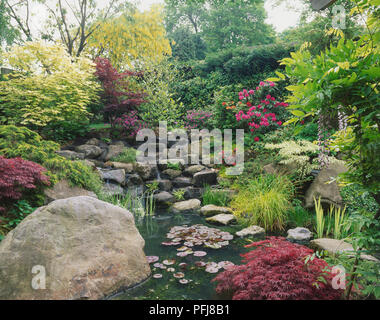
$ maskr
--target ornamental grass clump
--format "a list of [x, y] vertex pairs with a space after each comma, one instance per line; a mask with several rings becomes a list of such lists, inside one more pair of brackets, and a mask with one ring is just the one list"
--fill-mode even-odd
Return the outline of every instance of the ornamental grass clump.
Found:
[[327, 262], [314, 256], [312, 250], [304, 246], [288, 242], [284, 237], [269, 237], [268, 239], [250, 244], [245, 247], [256, 249], [242, 255], [244, 264], [230, 267], [225, 271], [219, 274], [213, 281], [217, 283], [216, 292], [226, 298], [231, 298], [234, 300], [336, 300], [341, 298], [343, 290], [333, 288], [332, 283], [333, 275], [330, 270]]
[[239, 190], [238, 194], [234, 197], [230, 205], [234, 210], [234, 214], [241, 223], [245, 224], [262, 226], [266, 231], [283, 230], [287, 217], [287, 212], [291, 206], [291, 202], [294, 192], [294, 187], [290, 181], [286, 176], [266, 175], [262, 175], [249, 181], [248, 185], [236, 186]]

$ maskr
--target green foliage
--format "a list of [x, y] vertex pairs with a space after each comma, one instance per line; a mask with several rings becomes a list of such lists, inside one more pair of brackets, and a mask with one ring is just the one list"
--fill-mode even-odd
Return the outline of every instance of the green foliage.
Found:
[[203, 205], [207, 205], [212, 204], [218, 206], [227, 206], [230, 200], [229, 194], [226, 191], [213, 189], [210, 186], [206, 185], [203, 192], [202, 197], [202, 203]]
[[[268, 43], [274, 39], [274, 33], [272, 27], [265, 23], [266, 13], [264, 7], [264, 1], [260, 0], [243, 0], [235, 1], [229, 0], [223, 1], [205, 0], [188, 1], [166, 0], [165, 12], [166, 16], [165, 24], [170, 39], [181, 39], [176, 48], [175, 44], [173, 48], [182, 53], [187, 49], [191, 52], [185, 56], [191, 58], [200, 56], [203, 52], [203, 45], [199, 47], [197, 40], [200, 39], [205, 44], [208, 52], [244, 45], [248, 47], [257, 44], [264, 43]], [[181, 37], [178, 37], [179, 30]]]
[[177, 189], [179, 190], [175, 190], [173, 193], [173, 195], [177, 201], [181, 201], [185, 199], [184, 197], [185, 191], [184, 189]]
[[68, 179], [70, 183], [74, 186], [78, 186], [83, 188], [94, 192], [99, 195], [102, 187], [102, 181], [98, 173], [97, 173], [89, 166], [80, 161], [75, 161], [67, 160], [62, 157], [55, 157], [48, 160], [44, 162], [44, 166], [52, 173], [50, 175], [57, 181], [64, 179]]
[[316, 218], [316, 233], [318, 238], [322, 238], [331, 236], [335, 239], [344, 239], [348, 237], [352, 226], [349, 222], [346, 214], [346, 208], [342, 208], [331, 205], [328, 214], [325, 215], [319, 197], [318, 202], [314, 197], [315, 206]]
[[[179, 72], [177, 77], [171, 85], [175, 100], [183, 103], [184, 107], [189, 110], [202, 108], [215, 114], [216, 119], [214, 125], [219, 128], [233, 125], [228, 128], [234, 128], [236, 124], [231, 116], [228, 123], [224, 123], [224, 116], [225, 110], [220, 110], [222, 102], [227, 101], [236, 101], [239, 92], [243, 88], [255, 88], [258, 83], [263, 80], [274, 75], [274, 71], [279, 68], [278, 60], [288, 56], [291, 49], [285, 46], [269, 45], [263, 45], [259, 46], [249, 47], [244, 46], [231, 49], [218, 50], [208, 54], [205, 60], [194, 62], [187, 62], [178, 65]], [[276, 97], [281, 98], [286, 83], [281, 83], [278, 87], [280, 93]]]
[[343, 199], [343, 202], [347, 208], [347, 212], [349, 215], [357, 213], [368, 216], [372, 216], [376, 213], [379, 208], [379, 206], [374, 199], [365, 188], [359, 185], [355, 184], [351, 184], [341, 188], [340, 193]]
[[30, 214], [34, 212], [35, 208], [32, 207], [28, 201], [24, 200], [20, 200], [13, 204], [12, 209], [7, 212], [6, 216], [0, 216], [0, 242], [4, 236], [11, 230], [17, 226], [22, 220]]
[[265, 145], [265, 149], [270, 150], [274, 150], [279, 156], [281, 160], [278, 162], [281, 164], [294, 166], [296, 170], [296, 174], [300, 179], [304, 179], [313, 169], [317, 169], [318, 165], [316, 157], [318, 155], [319, 147], [311, 142], [305, 140], [293, 141], [295, 140], [290, 140], [277, 144], [273, 144], [269, 143]]
[[168, 162], [167, 164], [167, 168], [170, 169], [177, 170], [181, 170], [181, 166], [180, 162]]
[[147, 102], [140, 105], [138, 109], [140, 118], [151, 127], [158, 126], [159, 121], [167, 121], [169, 129], [177, 127], [180, 125], [183, 108], [182, 104], [177, 102], [175, 98], [175, 93], [170, 89], [170, 84], [175, 82], [178, 77], [178, 71], [176, 65], [166, 59], [158, 63], [145, 61], [143, 65], [137, 69], [142, 69], [143, 77], [135, 79], [138, 90], [144, 91], [147, 95], [145, 99]]
[[303, 227], [309, 228], [313, 227], [314, 221], [314, 216], [307, 210], [302, 207], [302, 202], [298, 199], [293, 199], [292, 203], [292, 207], [289, 210], [287, 214], [287, 224], [290, 228]]
[[232, 200], [231, 205], [237, 218], [243, 223], [247, 223], [251, 225], [259, 225], [263, 227], [268, 231], [283, 230], [285, 225], [288, 211], [291, 207], [291, 201], [294, 194], [294, 188], [291, 182], [286, 176], [266, 175], [262, 175], [252, 180], [248, 184], [240, 185], [238, 194]]
[[[82, 57], [78, 58], [71, 57], [65, 50], [63, 46], [57, 45], [47, 45], [42, 42], [28, 42], [22, 46], [14, 46], [11, 51], [6, 54], [7, 61], [11, 68], [19, 73], [14, 74], [5, 81], [0, 81], [0, 123], [7, 124], [23, 125], [41, 131], [45, 128], [44, 133], [48, 136], [53, 136], [65, 139], [65, 133], [61, 130], [76, 131], [79, 127], [88, 123], [89, 113], [86, 108], [92, 101], [97, 100], [97, 93], [99, 86], [94, 80], [94, 65], [90, 60]], [[54, 132], [58, 127], [60, 132]]]
[[55, 152], [59, 150], [60, 145], [52, 141], [43, 140], [39, 134], [24, 127], [19, 127], [12, 125], [0, 125], [0, 154], [8, 158], [20, 157], [24, 159], [32, 161], [42, 165], [45, 161], [58, 156]]
[[[356, 5], [349, 14], [358, 17], [366, 22], [366, 32], [353, 40], [347, 39], [341, 34], [341, 39], [334, 45], [317, 55], [313, 55], [305, 46], [297, 52], [291, 54], [291, 58], [286, 58], [280, 63], [286, 67], [286, 75], [293, 84], [287, 88], [291, 93], [288, 100], [292, 107], [295, 117], [287, 122], [293, 123], [311, 116], [322, 115], [338, 118], [338, 112], [348, 117], [348, 128], [336, 136], [335, 147], [339, 148], [350, 169], [344, 176], [346, 181], [353, 182], [361, 184], [374, 194], [378, 202], [380, 202], [380, 170], [378, 158], [380, 152], [379, 109], [380, 93], [378, 87], [378, 81], [380, 74], [379, 62], [380, 56], [378, 44], [380, 39], [379, 9], [378, 1], [354, 1]], [[366, 10], [366, 17], [362, 14]]]
[[137, 153], [136, 149], [132, 148], [126, 148], [122, 153], [115, 157], [111, 158], [111, 161], [125, 163], [135, 163], [136, 161], [136, 153]]
[[68, 179], [72, 185], [76, 185], [99, 194], [102, 184], [102, 182], [98, 174], [92, 170], [92, 168], [79, 161], [70, 161], [56, 154], [60, 147], [57, 143], [50, 141], [43, 140], [40, 135], [24, 127], [18, 127], [11, 125], [0, 125], [0, 154], [8, 158], [20, 157], [37, 163], [48, 169], [47, 175], [51, 177], [51, 181], [53, 184], [62, 179]]
[[317, 140], [318, 138], [318, 124], [315, 122], [308, 122], [303, 125], [299, 126], [296, 127], [294, 131], [295, 135], [294, 138], [297, 140], [306, 140], [312, 142]]

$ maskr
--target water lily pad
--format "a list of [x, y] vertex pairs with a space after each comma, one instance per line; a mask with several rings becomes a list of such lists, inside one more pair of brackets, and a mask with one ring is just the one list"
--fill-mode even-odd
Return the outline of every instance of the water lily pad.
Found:
[[181, 246], [183, 247], [177, 248], [177, 251], [185, 251], [189, 249], [189, 248], [185, 246]]
[[172, 275], [176, 278], [182, 278], [186, 275], [183, 274], [185, 273], [179, 272]]
[[175, 259], [167, 259], [169, 260], [164, 260], [163, 263], [165, 265], [173, 265], [175, 263]]
[[177, 256], [182, 257], [184, 257], [190, 254], [187, 252], [179, 252], [178, 251]]
[[196, 257], [202, 257], [207, 255], [207, 252], [203, 251], [195, 251], [193, 255]]
[[196, 261], [195, 264], [197, 267], [205, 267], [206, 265], [206, 263], [202, 261]]
[[160, 259], [159, 258], [158, 256], [148, 256], [146, 257], [149, 264], [152, 263], [156, 262]]
[[185, 270], [188, 266], [188, 264], [186, 263], [180, 263], [179, 266], [182, 270]]
[[211, 267], [206, 267], [205, 271], [209, 273], [216, 273], [220, 270], [218, 268], [214, 267], [209, 266]]

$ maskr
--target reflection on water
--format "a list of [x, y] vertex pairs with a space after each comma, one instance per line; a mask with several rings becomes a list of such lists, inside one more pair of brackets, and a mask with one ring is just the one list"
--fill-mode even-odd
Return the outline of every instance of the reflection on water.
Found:
[[[215, 292], [215, 284], [210, 281], [218, 274], [211, 274], [204, 271], [204, 268], [199, 268], [195, 266], [195, 261], [214, 262], [218, 262], [227, 260], [237, 264], [241, 264], [241, 259], [240, 254], [248, 251], [243, 245], [249, 243], [245, 240], [237, 239], [232, 240], [229, 245], [220, 249], [213, 249], [201, 247], [195, 247], [194, 250], [202, 250], [208, 253], [205, 257], [194, 257], [192, 254], [182, 258], [177, 256], [177, 247], [160, 245], [167, 240], [166, 235], [173, 226], [202, 224], [212, 227], [216, 227], [205, 222], [205, 219], [197, 214], [177, 215], [169, 215], [165, 213], [150, 217], [145, 217], [136, 222], [140, 232], [145, 240], [145, 252], [147, 256], [159, 256], [159, 263], [166, 259], [176, 259], [176, 264], [169, 267], [174, 267], [176, 271], [172, 272], [154, 268], [152, 263], [151, 265], [152, 274], [160, 273], [164, 276], [160, 279], [151, 278], [139, 286], [113, 297], [113, 299], [127, 300], [136, 299], [147, 299], [151, 300], [164, 299], [171, 299], [175, 300], [190, 299], [194, 300], [203, 299], [217, 299]], [[185, 274], [185, 278], [192, 281], [187, 284], [181, 284], [177, 279], [173, 277], [173, 273], [181, 271]], [[234, 227], [217, 227], [220, 229], [234, 234], [237, 229]], [[181, 270], [178, 264], [184, 262], [188, 265], [186, 270]]]

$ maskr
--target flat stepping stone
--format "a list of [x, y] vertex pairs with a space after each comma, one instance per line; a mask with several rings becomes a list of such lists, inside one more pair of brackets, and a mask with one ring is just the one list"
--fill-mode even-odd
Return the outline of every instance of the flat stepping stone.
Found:
[[290, 229], [287, 232], [287, 240], [292, 241], [309, 241], [312, 237], [312, 233], [306, 228], [300, 227], [296, 227], [298, 228]]
[[251, 226], [246, 228], [245, 228], [235, 233], [236, 235], [240, 237], [255, 236], [263, 236], [265, 233], [265, 229], [261, 227], [257, 226]]
[[[352, 245], [342, 240], [331, 239], [327, 238], [319, 238], [321, 239], [317, 239], [310, 241], [310, 246], [315, 249], [320, 250], [324, 250], [328, 252], [328, 253], [332, 255], [336, 255], [341, 254], [346, 252], [350, 256], [354, 256], [354, 249]], [[376, 262], [380, 262], [379, 260], [372, 256], [364, 254], [361, 254], [360, 257], [364, 260], [372, 261]]]
[[219, 214], [205, 219], [209, 222], [212, 223], [222, 225], [228, 225], [235, 221], [236, 219], [234, 215], [232, 214]]
[[188, 213], [192, 212], [197, 211], [200, 209], [201, 205], [201, 201], [198, 199], [191, 199], [189, 200], [183, 201], [175, 203], [172, 207], [172, 212], [177, 213]]
[[218, 206], [211, 204], [209, 205], [203, 206], [200, 211], [200, 213], [204, 216], [208, 217], [213, 216], [219, 214], [233, 214], [233, 210], [231, 208]]

